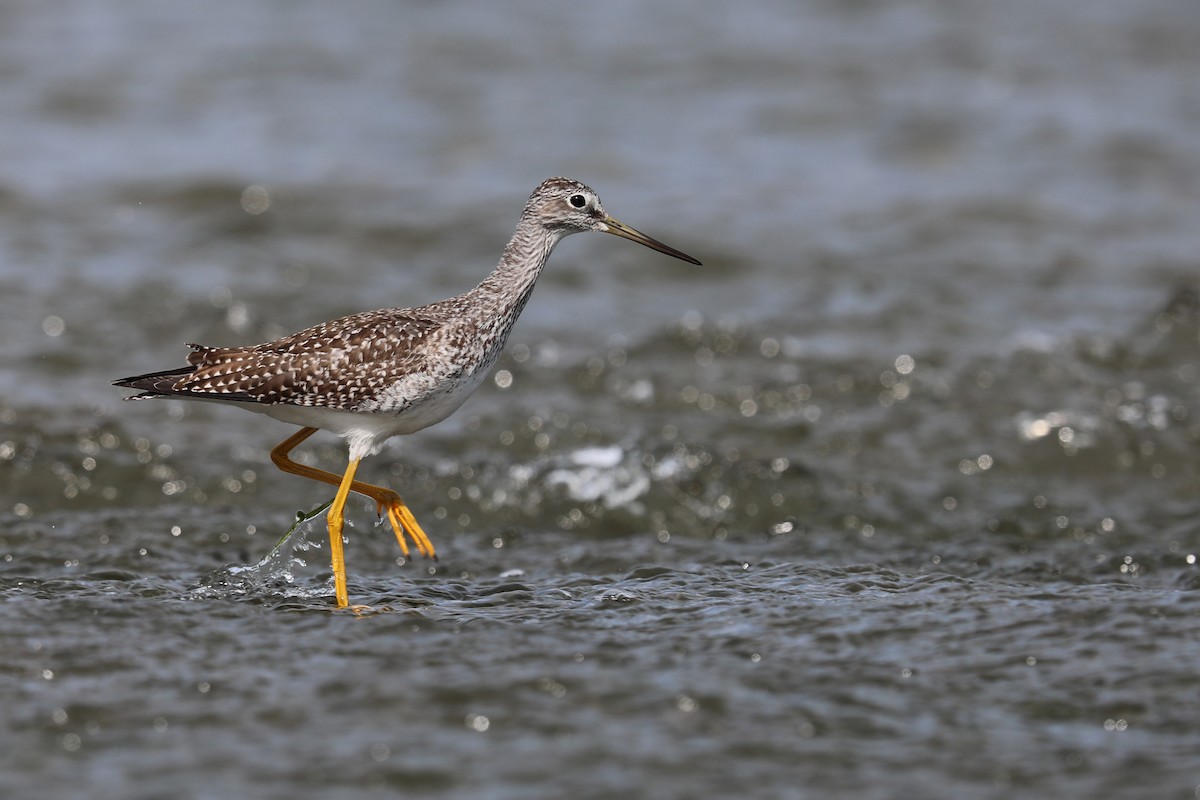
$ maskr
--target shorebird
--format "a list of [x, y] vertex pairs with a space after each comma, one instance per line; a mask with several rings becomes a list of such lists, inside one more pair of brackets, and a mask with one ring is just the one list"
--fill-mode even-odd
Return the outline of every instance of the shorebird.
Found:
[[[142, 391], [124, 399], [171, 398], [220, 402], [258, 412], [302, 428], [270, 451], [273, 463], [283, 471], [338, 487], [327, 516], [336, 607], [348, 607], [343, 541], [344, 507], [350, 491], [374, 499], [379, 517], [386, 513], [404, 556], [409, 554], [406, 535], [421, 555], [435, 557], [434, 546], [398, 493], [354, 479], [360, 460], [377, 453], [388, 438], [415, 432], [446, 419], [479, 387], [498, 358], [554, 247], [567, 235], [589, 231], [609, 233], [699, 266], [699, 261], [628, 226], [608, 215], [595, 191], [579, 181], [559, 177], [546, 180], [532, 193], [497, 267], [478, 286], [458, 296], [414, 308], [392, 308], [351, 315], [311, 327], [275, 341], [250, 346], [223, 348], [189, 344], [188, 366], [116, 380], [113, 385]], [[342, 476], [292, 461], [290, 452], [320, 428], [341, 435], [348, 447], [348, 465]]]

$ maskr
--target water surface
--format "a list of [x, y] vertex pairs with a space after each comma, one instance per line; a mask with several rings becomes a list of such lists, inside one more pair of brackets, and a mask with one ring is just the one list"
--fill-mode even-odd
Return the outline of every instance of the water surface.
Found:
[[[1149, 797], [1195, 798], [1200, 787], [1200, 566], [1200, 225], [1200, 16], [1188, 1], [944, 3], [608, 3], [603, 10], [520, 5], [137, 3], [10, 4], [0, 11], [0, 387], [0, 795], [25, 798], [392, 797]], [[696, 268], [607, 237], [573, 237], [558, 248], [494, 377], [455, 417], [366, 461], [360, 475], [401, 490], [438, 545], [440, 561], [405, 560], [366, 504], [351, 503], [348, 551], [351, 597], [376, 609], [370, 616], [330, 613], [331, 585], [320, 519], [268, 556], [297, 513], [329, 499], [326, 489], [275, 471], [266, 454], [290, 429], [238, 410], [173, 402], [122, 404], [109, 380], [182, 363], [185, 342], [259, 342], [344, 313], [434, 300], [470, 288], [493, 266], [530, 190], [553, 173], [590, 182], [615, 216], [705, 261]], [[305, 445], [308, 462], [339, 471], [346, 455], [331, 435]]]

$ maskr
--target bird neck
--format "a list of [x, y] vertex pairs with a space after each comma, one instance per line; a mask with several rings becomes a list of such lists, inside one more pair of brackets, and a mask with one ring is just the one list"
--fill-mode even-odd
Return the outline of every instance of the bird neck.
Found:
[[523, 220], [505, 248], [500, 262], [490, 275], [481, 282], [473, 292], [478, 300], [500, 307], [517, 306], [517, 314], [528, 298], [552, 251], [565, 234], [561, 231], [547, 229], [541, 225]]

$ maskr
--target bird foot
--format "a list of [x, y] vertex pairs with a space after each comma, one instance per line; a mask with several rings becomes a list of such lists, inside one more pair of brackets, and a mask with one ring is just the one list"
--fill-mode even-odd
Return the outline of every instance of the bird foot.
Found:
[[395, 534], [403, 555], [408, 558], [410, 551], [406, 537], [411, 538], [412, 543], [421, 555], [436, 560], [435, 548], [407, 506], [395, 492], [386, 490], [376, 497], [378, 515], [382, 518], [385, 511]]

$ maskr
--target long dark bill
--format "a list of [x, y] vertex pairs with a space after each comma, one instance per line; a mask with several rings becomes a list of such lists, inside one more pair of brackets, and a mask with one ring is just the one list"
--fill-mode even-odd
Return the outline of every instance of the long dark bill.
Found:
[[667, 255], [697, 265], [701, 265], [700, 261], [688, 255], [646, 235], [610, 216], [605, 221], [607, 228], [605, 232], [630, 240]]

